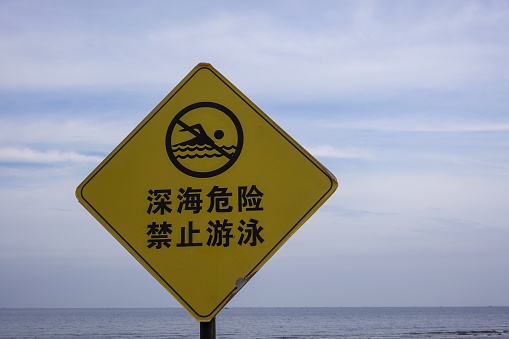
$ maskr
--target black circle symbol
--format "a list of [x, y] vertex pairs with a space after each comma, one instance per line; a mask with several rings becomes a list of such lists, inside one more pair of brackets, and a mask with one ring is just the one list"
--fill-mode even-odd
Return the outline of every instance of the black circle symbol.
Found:
[[233, 112], [224, 106], [213, 102], [198, 102], [185, 107], [173, 118], [168, 127], [166, 135], [166, 149], [169, 158], [176, 168], [187, 175], [200, 178], [206, 178], [218, 175], [229, 169], [237, 160], [241, 152], [243, 144], [243, 132], [240, 122]]
[[224, 135], [224, 132], [221, 130], [216, 130], [214, 133], [214, 137], [217, 139], [222, 139]]

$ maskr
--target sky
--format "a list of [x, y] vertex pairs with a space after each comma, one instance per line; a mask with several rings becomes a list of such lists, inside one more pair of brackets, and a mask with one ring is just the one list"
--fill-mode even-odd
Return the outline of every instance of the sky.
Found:
[[336, 176], [340, 188], [230, 302], [229, 307], [489, 306], [509, 306], [509, 78], [509, 1], [144, 1], [1, 1], [0, 6], [0, 245], [0, 307], [180, 307], [175, 299], [80, 205], [75, 196], [76, 187], [199, 62], [209, 62]]

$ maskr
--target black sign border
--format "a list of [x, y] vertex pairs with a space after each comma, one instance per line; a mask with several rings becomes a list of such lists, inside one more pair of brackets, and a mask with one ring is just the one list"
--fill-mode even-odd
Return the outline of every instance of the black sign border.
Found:
[[130, 142], [164, 107], [199, 71], [204, 70], [209, 71], [231, 90], [244, 102], [294, 147], [330, 180], [330, 187], [304, 215], [300, 218], [274, 247], [249, 271], [245, 278], [248, 279], [257, 272], [261, 263], [272, 253], [276, 250], [276, 248], [292, 234], [295, 228], [309, 217], [310, 212], [334, 189], [334, 181], [326, 171], [319, 166], [305, 153], [295, 145], [296, 142], [290, 139], [277, 128], [274, 126], [274, 122], [269, 120], [239, 94], [239, 90], [231, 86], [219, 76], [208, 66], [203, 66], [196, 69], [192, 75], [181, 85], [178, 88], [173, 95], [166, 99], [157, 110], [148, 118], [146, 122], [138, 126], [133, 135], [121, 143], [121, 147], [105, 161], [83, 185], [79, 193], [81, 197], [87, 204], [117, 235], [137, 256], [136, 260], [141, 259], [159, 278], [170, 289], [197, 315], [202, 318], [207, 318], [214, 314], [218, 308], [232, 298], [236, 292], [237, 287], [234, 287], [216, 307], [208, 314], [204, 315], [200, 314], [171, 286], [139, 253], [90, 203], [84, 196], [83, 192], [85, 188], [96, 175]]

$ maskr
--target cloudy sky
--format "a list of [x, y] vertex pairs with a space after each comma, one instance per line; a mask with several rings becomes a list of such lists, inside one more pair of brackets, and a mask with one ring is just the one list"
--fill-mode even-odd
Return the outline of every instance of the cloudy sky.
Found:
[[330, 200], [306, 223], [232, 301], [229, 306], [468, 306], [509, 305], [509, 2], [505, 1], [108, 1], [0, 1], [0, 249], [0, 307], [179, 307], [178, 302], [75, 200], [75, 188], [176, 85], [198, 62], [209, 62], [338, 177], [339, 188]]

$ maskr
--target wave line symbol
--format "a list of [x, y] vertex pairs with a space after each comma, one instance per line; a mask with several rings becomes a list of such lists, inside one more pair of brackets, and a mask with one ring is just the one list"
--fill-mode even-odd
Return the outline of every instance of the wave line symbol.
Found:
[[189, 146], [182, 147], [181, 145], [177, 145], [171, 148], [176, 158], [183, 159], [190, 158], [188, 159], [201, 158], [206, 158], [221, 157], [225, 156], [224, 153], [230, 155], [234, 152], [230, 153], [226, 152], [226, 150], [236, 150], [236, 145], [228, 146], [218, 146], [222, 151], [220, 154], [216, 148], [206, 145], [202, 147], [198, 146], [193, 147]]
[[[172, 151], [175, 152], [182, 152], [191, 151], [189, 152], [196, 151], [201, 151], [208, 150], [206, 151], [214, 150], [216, 149], [208, 145], [202, 147], [198, 146], [194, 147], [189, 146], [185, 147], [181, 147], [180, 145], [176, 145], [176, 147], [172, 147]], [[232, 145], [233, 146], [222, 146], [220, 147], [224, 150], [229, 150], [236, 149], [236, 146]]]
[[222, 157], [223, 155], [218, 153], [215, 153], [211, 154], [202, 154], [204, 155], [197, 154], [191, 155], [193, 154], [177, 155], [176, 154], [176, 158], [184, 159], [189, 158], [189, 159], [198, 158], [202, 158], [206, 157], [209, 158], [218, 157]]

